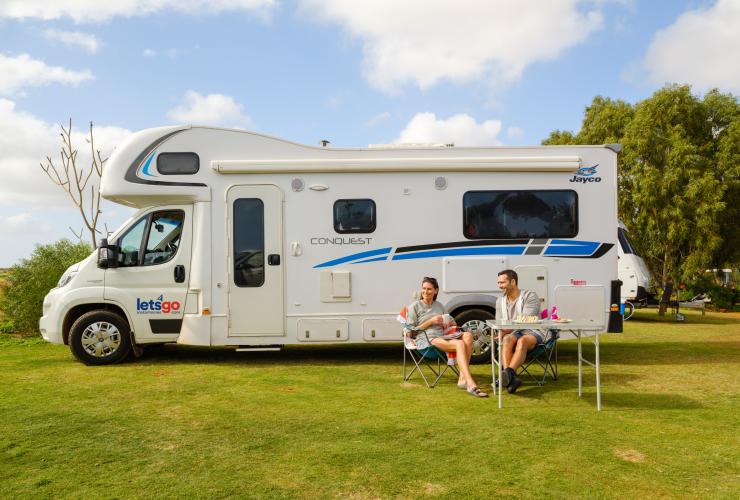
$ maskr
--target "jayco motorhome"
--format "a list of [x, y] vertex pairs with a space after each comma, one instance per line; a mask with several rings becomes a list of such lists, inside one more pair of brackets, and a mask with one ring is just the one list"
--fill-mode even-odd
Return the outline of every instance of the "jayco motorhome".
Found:
[[[520, 275], [520, 286], [536, 290], [546, 308], [558, 286], [600, 285], [604, 286], [604, 326], [615, 315], [613, 283], [617, 278], [617, 146], [459, 147], [386, 147], [347, 149], [306, 146], [250, 132], [207, 127], [181, 126], [142, 130], [121, 143], [106, 164], [100, 190], [106, 199], [140, 209], [89, 258], [71, 267], [45, 299], [39, 328], [46, 341], [68, 344], [76, 357], [87, 364], [112, 364], [145, 344], [169, 342], [203, 346], [275, 347], [290, 344], [400, 341], [400, 327], [395, 319], [401, 306], [410, 303], [424, 276], [436, 276], [440, 283], [439, 299], [461, 324], [478, 325], [495, 315], [497, 271], [513, 267]], [[480, 361], [489, 357], [490, 334], [481, 327], [476, 335], [475, 356]]]

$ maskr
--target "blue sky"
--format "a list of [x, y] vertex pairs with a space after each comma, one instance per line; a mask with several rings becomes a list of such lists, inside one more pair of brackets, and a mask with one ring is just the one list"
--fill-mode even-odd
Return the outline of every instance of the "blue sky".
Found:
[[[58, 124], [73, 118], [78, 146], [82, 149], [87, 121], [96, 123], [96, 139], [106, 153], [132, 131], [173, 123], [199, 123], [245, 128], [309, 144], [326, 139], [339, 148], [394, 142], [453, 142], [458, 145], [536, 145], [554, 129], [578, 130], [584, 109], [597, 94], [634, 102], [648, 96], [666, 82], [690, 83], [697, 94], [716, 86], [726, 92], [740, 93], [740, 0], [699, 1], [561, 0], [375, 0], [120, 0], [112, 3], [95, 0], [0, 0], [0, 209], [0, 267], [7, 267], [31, 252], [35, 244], [73, 236], [68, 227], [80, 228], [79, 218], [60, 189], [47, 180], [37, 163], [47, 155], [58, 156]], [[103, 217], [112, 230], [130, 214], [129, 210], [106, 204]]]

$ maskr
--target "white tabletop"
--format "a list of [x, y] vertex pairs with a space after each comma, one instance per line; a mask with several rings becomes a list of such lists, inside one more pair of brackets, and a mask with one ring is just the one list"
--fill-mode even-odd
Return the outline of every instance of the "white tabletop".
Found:
[[565, 322], [548, 320], [544, 320], [534, 323], [517, 323], [512, 321], [494, 320], [487, 320], [486, 324], [490, 327], [496, 330], [511, 329], [517, 330], [528, 329], [536, 330], [543, 329], [568, 330], [580, 330], [603, 331], [605, 325], [595, 322], [587, 322], [581, 321]]

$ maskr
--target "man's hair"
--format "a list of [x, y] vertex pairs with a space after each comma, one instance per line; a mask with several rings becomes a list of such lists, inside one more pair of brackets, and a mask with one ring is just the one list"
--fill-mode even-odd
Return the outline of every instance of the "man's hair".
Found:
[[497, 275], [497, 276], [506, 275], [509, 280], [513, 280], [514, 281], [518, 284], [518, 276], [517, 274], [514, 270], [508, 269], [500, 271]]

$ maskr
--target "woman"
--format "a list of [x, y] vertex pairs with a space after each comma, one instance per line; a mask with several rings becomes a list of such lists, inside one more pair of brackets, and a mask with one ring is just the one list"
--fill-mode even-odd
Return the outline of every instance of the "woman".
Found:
[[[439, 349], [447, 353], [456, 353], [459, 372], [458, 387], [465, 390], [475, 397], [489, 397], [486, 393], [480, 390], [472, 376], [469, 367], [472, 350], [473, 338], [471, 332], [463, 332], [459, 338], [444, 338], [444, 329], [452, 325], [444, 323], [446, 312], [444, 306], [436, 300], [439, 289], [436, 278], [425, 277], [422, 282], [421, 299], [413, 303], [408, 309], [408, 324], [425, 331], [432, 344]], [[421, 349], [429, 347], [424, 336], [418, 336], [416, 340], [417, 348]], [[454, 326], [454, 320], [450, 321]]]

